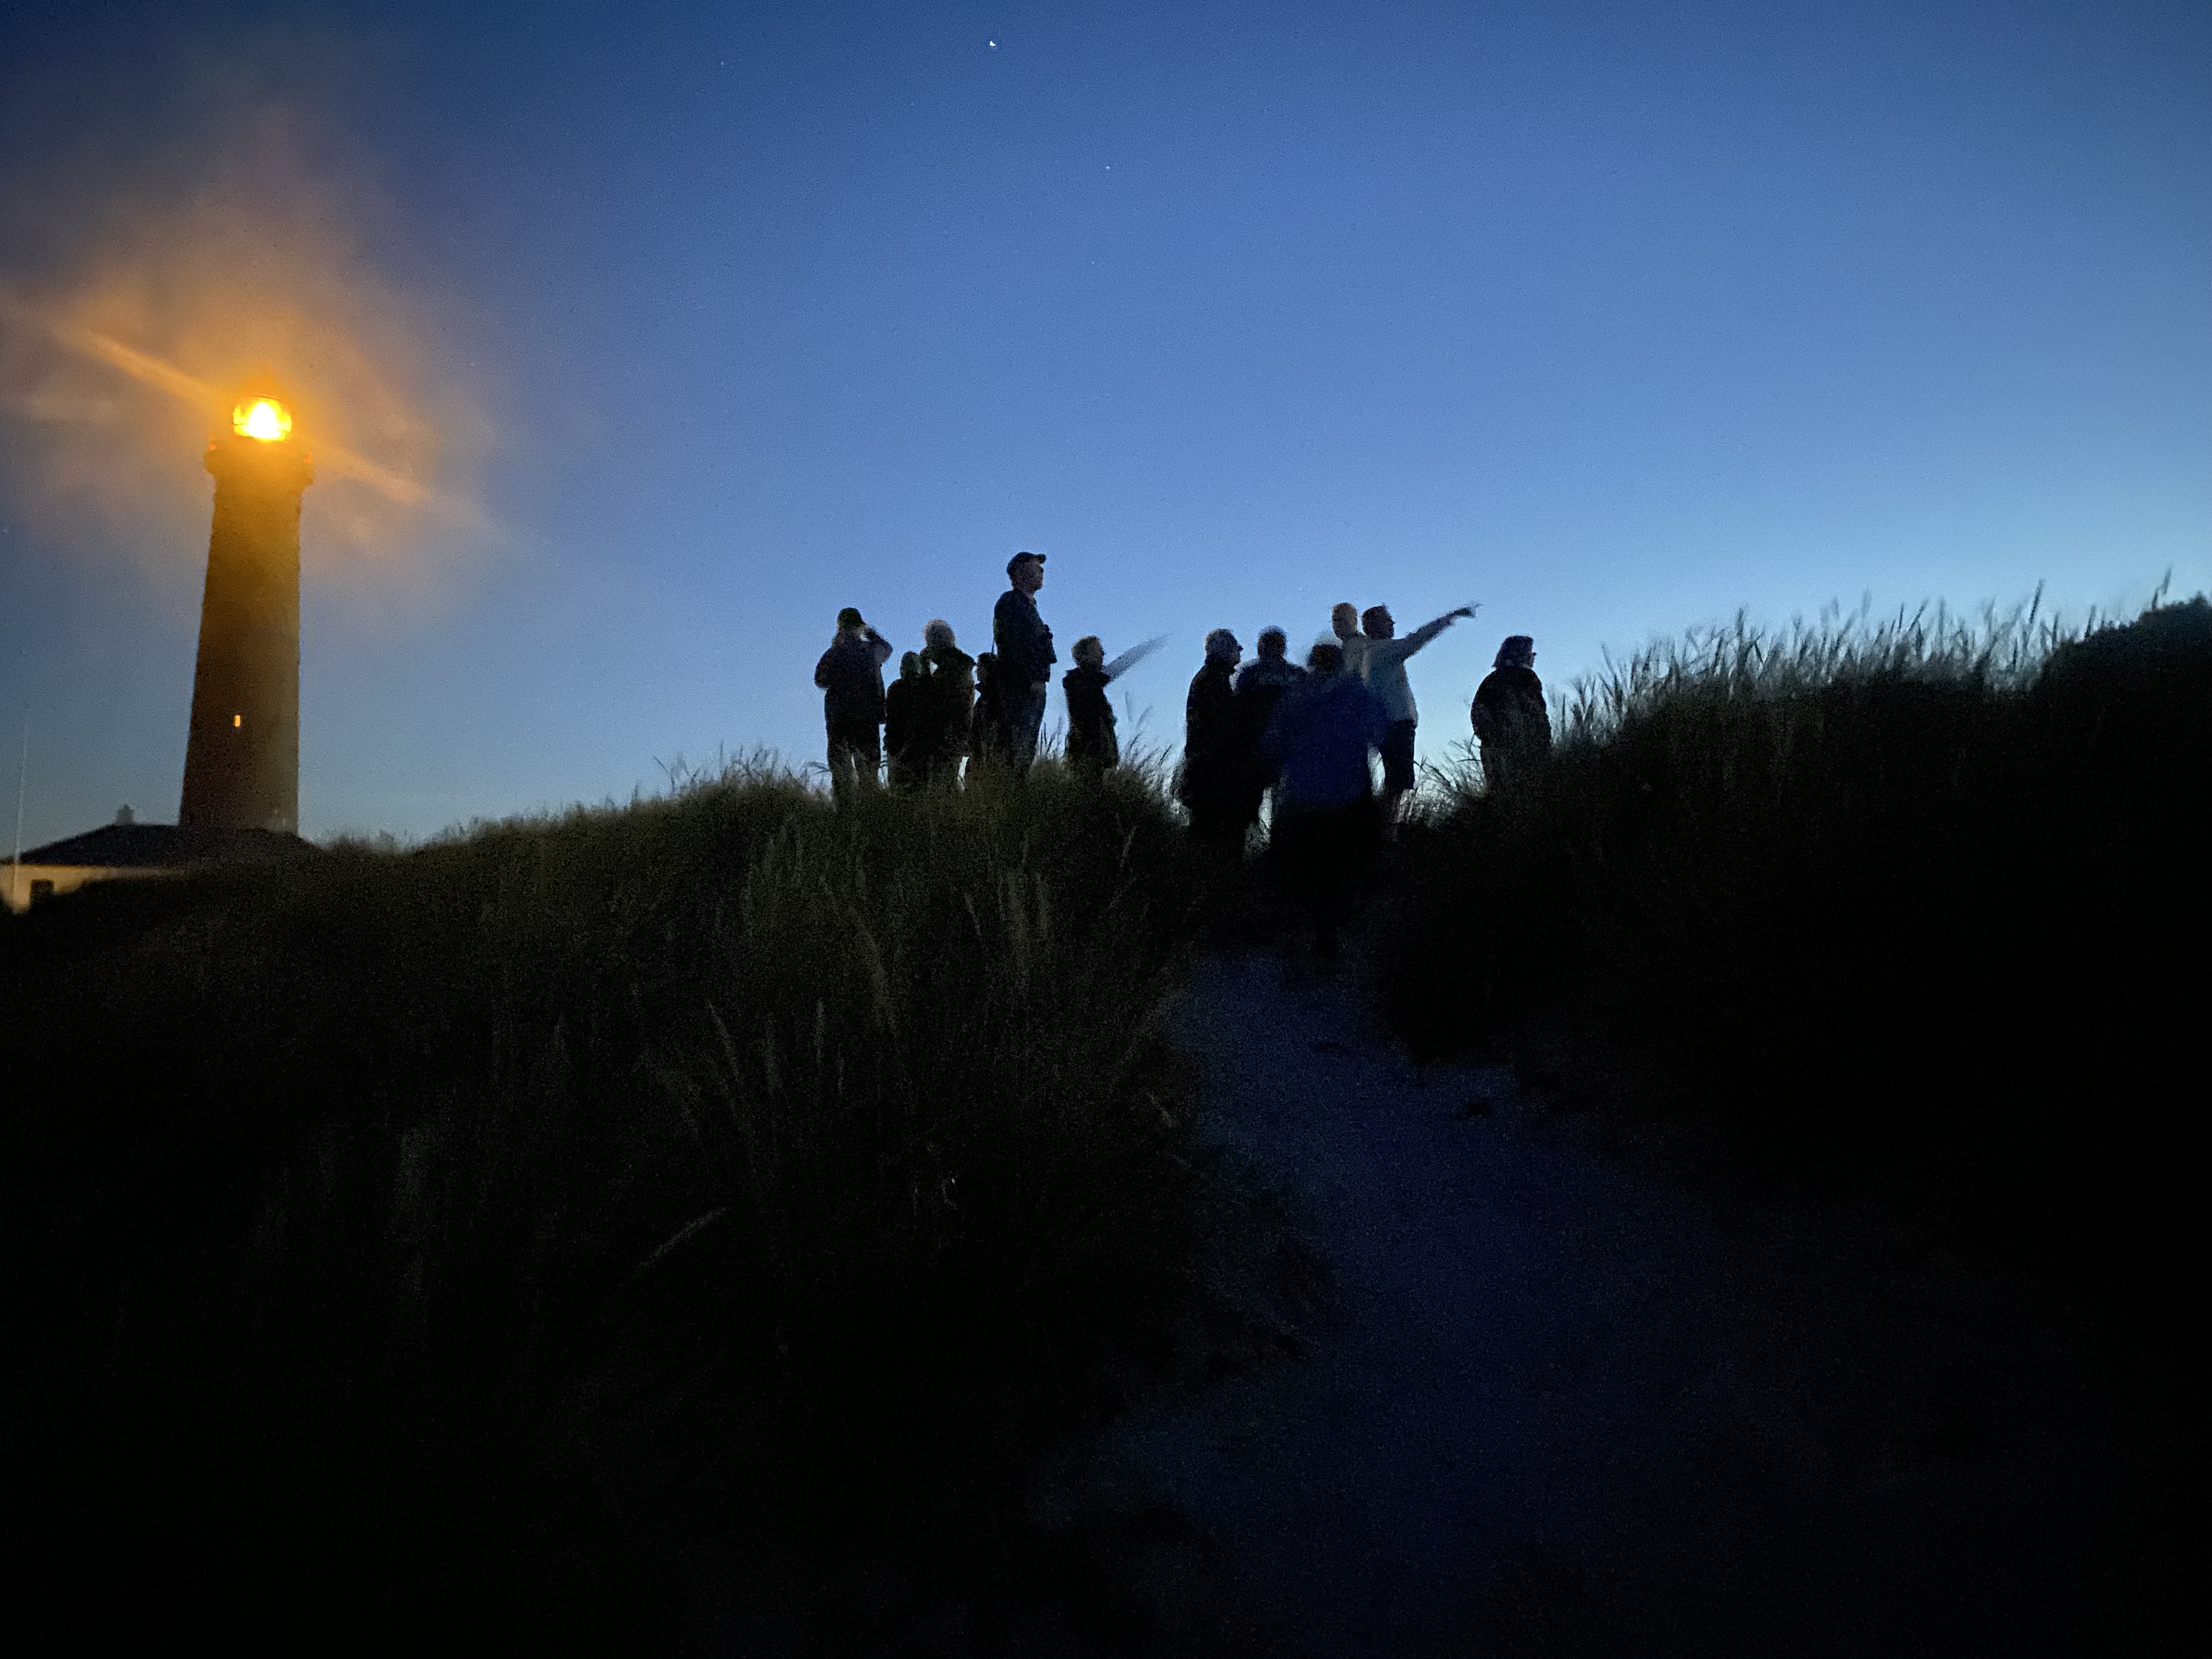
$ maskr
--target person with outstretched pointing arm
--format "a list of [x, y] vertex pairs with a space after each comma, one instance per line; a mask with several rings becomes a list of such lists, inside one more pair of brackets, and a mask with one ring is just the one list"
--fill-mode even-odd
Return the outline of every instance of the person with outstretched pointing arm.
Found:
[[1459, 619], [1472, 617], [1478, 607], [1465, 605], [1435, 618], [1401, 640], [1395, 637], [1395, 622], [1386, 605], [1369, 608], [1361, 617], [1364, 642], [1360, 655], [1360, 671], [1390, 723], [1382, 750], [1385, 776], [1381, 799], [1384, 834], [1394, 834], [1402, 799], [1415, 787], [1414, 744], [1419, 714], [1405, 667], [1406, 660]]

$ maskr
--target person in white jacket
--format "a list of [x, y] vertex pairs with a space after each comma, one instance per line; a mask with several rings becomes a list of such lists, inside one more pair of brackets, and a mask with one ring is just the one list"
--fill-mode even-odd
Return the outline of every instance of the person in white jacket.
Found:
[[1405, 667], [1406, 660], [1461, 618], [1473, 617], [1475, 606], [1461, 606], [1427, 623], [1401, 640], [1395, 636], [1395, 621], [1387, 605], [1374, 605], [1360, 617], [1364, 641], [1358, 668], [1390, 723], [1382, 750], [1384, 774], [1381, 801], [1386, 833], [1394, 833], [1403, 798], [1415, 787], [1414, 744], [1419, 714]]

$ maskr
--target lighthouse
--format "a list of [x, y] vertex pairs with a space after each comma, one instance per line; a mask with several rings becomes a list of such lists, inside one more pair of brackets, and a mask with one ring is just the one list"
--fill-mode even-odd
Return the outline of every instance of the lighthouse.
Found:
[[234, 405], [229, 428], [210, 441], [204, 464], [216, 482], [179, 820], [179, 825], [296, 833], [298, 821], [300, 518], [302, 494], [313, 479], [312, 461], [296, 434], [290, 406], [264, 384], [248, 386]]
[[204, 464], [216, 484], [178, 824], [143, 823], [125, 806], [113, 823], [21, 853], [0, 863], [0, 902], [17, 912], [94, 882], [185, 874], [218, 866], [266, 865], [316, 856], [319, 850], [298, 836], [300, 509], [313, 471], [287, 403], [265, 384], [251, 386], [236, 400], [228, 427], [210, 443]]

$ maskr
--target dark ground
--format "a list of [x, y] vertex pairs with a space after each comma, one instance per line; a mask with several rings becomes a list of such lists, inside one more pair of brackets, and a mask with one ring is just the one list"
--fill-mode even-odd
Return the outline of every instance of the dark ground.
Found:
[[[1276, 1656], [2067, 1653], [2143, 1651], [2133, 1508], [2150, 1448], [2081, 1323], [2039, 1286], [1926, 1249], [1861, 1210], [1761, 1198], [1694, 1178], [1663, 1141], [1594, 1152], [1590, 1126], [1558, 1116], [1502, 1066], [1414, 1068], [1345, 981], [1316, 981], [1256, 951], [1207, 960], [1180, 1010], [1181, 1041], [1202, 1066], [1209, 1138], [1283, 1194], [1327, 1273], [1307, 1307], [1291, 1285], [1274, 1298], [1285, 1334], [1277, 1358], [1235, 1353], [1211, 1368], [1243, 1373], [1163, 1395], [1057, 1458], [1036, 1490], [1036, 1519], [1097, 1539], [1135, 1539], [1121, 1650]], [[1227, 1294], [1259, 1306], [1249, 1263], [1221, 1261]]]

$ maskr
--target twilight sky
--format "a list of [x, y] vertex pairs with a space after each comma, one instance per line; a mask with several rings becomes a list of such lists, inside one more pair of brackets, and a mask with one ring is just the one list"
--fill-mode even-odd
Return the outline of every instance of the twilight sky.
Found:
[[812, 662], [848, 602], [907, 649], [936, 614], [980, 649], [1012, 550], [1050, 555], [1042, 610], [1060, 639], [1172, 637], [1128, 682], [1123, 726], [1172, 741], [1206, 629], [1283, 623], [1302, 651], [1336, 599], [1389, 602], [1407, 625], [1467, 599], [1486, 606], [1414, 662], [1427, 752], [1443, 755], [1502, 633], [1531, 632], [1555, 687], [1619, 649], [1742, 609], [1771, 622], [1829, 604], [2046, 599], [2069, 613], [2212, 586], [2212, 7], [2179, 5], [969, 4], [0, 4], [0, 748], [9, 765], [29, 717], [26, 845], [104, 823], [120, 804], [174, 817], [208, 522], [202, 413], [66, 344], [90, 328], [223, 386], [265, 362], [299, 394], [304, 422], [437, 491], [418, 506], [327, 475], [306, 497], [302, 830], [430, 833], [451, 823], [658, 787], [663, 763], [763, 746], [819, 758]]

